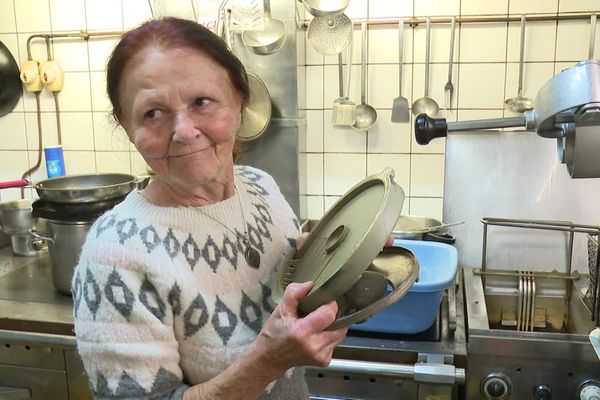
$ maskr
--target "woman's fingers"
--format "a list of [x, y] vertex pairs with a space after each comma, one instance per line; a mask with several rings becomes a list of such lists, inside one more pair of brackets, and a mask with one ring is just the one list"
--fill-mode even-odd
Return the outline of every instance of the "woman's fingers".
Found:
[[289, 284], [286, 288], [283, 296], [282, 303], [283, 309], [281, 310], [285, 315], [291, 314], [297, 317], [297, 312], [298, 306], [300, 302], [312, 288], [315, 283], [311, 281], [307, 281], [309, 282], [297, 283], [294, 282]]
[[319, 332], [323, 331], [331, 325], [335, 321], [338, 309], [337, 303], [333, 300], [332, 302], [322, 305], [318, 308], [306, 316], [302, 319], [302, 323], [308, 325], [311, 331]]

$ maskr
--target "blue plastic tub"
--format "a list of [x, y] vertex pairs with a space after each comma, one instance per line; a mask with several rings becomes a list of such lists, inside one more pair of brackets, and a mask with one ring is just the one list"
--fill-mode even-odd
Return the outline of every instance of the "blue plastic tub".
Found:
[[429, 329], [435, 321], [444, 290], [454, 282], [457, 270], [458, 260], [456, 248], [447, 244], [429, 241], [401, 240], [394, 240], [394, 246], [406, 247], [415, 254], [420, 266], [419, 280], [414, 284], [406, 295], [397, 302], [376, 314], [363, 323], [350, 325], [350, 329], [362, 331], [401, 334], [415, 334]]

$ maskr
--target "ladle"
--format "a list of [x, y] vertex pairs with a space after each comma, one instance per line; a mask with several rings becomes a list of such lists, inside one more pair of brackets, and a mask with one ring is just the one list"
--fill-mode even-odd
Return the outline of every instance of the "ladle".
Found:
[[530, 110], [534, 109], [534, 102], [532, 99], [524, 97], [522, 94], [523, 80], [524, 54], [525, 34], [525, 28], [526, 18], [524, 14], [521, 18], [521, 26], [520, 49], [519, 74], [518, 89], [517, 96], [506, 100], [505, 103], [508, 108], [512, 111], [520, 113]]
[[361, 103], [356, 106], [355, 113], [355, 122], [353, 126], [355, 129], [362, 130], [367, 130], [374, 125], [377, 119], [377, 113], [374, 108], [366, 103], [366, 73], [367, 43], [367, 26], [366, 22], [362, 22], [361, 25], [362, 34], [361, 53]]
[[425, 78], [424, 95], [413, 103], [412, 108], [413, 115], [425, 114], [431, 116], [437, 115], [439, 111], [439, 106], [436, 101], [429, 96], [429, 78], [430, 56], [431, 18], [426, 18], [426, 48], [425, 71]]
[[247, 30], [242, 33], [242, 40], [245, 46], [253, 53], [261, 55], [269, 55], [274, 53], [280, 49], [284, 44], [286, 40], [286, 25], [281, 21], [271, 17], [270, 4], [270, 0], [264, 0], [264, 30], [254, 31]]

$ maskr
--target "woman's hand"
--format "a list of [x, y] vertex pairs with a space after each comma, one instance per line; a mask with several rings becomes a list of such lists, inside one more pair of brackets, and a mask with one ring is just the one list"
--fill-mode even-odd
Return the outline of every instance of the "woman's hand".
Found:
[[338, 309], [336, 301], [323, 305], [301, 319], [298, 314], [298, 307], [299, 303], [313, 287], [313, 281], [303, 283], [292, 283], [287, 286], [281, 303], [277, 306], [254, 342], [253, 349], [258, 352], [262, 364], [268, 369], [275, 380], [293, 366], [310, 365], [327, 366], [331, 360], [334, 348], [342, 341], [347, 332], [347, 328], [330, 331], [324, 330], [335, 321]]

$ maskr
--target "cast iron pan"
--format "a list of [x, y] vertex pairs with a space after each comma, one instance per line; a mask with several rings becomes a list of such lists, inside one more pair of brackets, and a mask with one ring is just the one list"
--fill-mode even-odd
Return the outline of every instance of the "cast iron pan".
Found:
[[22, 94], [21, 83], [19, 76], [19, 69], [15, 60], [7, 47], [0, 41], [0, 118], [13, 110]]

